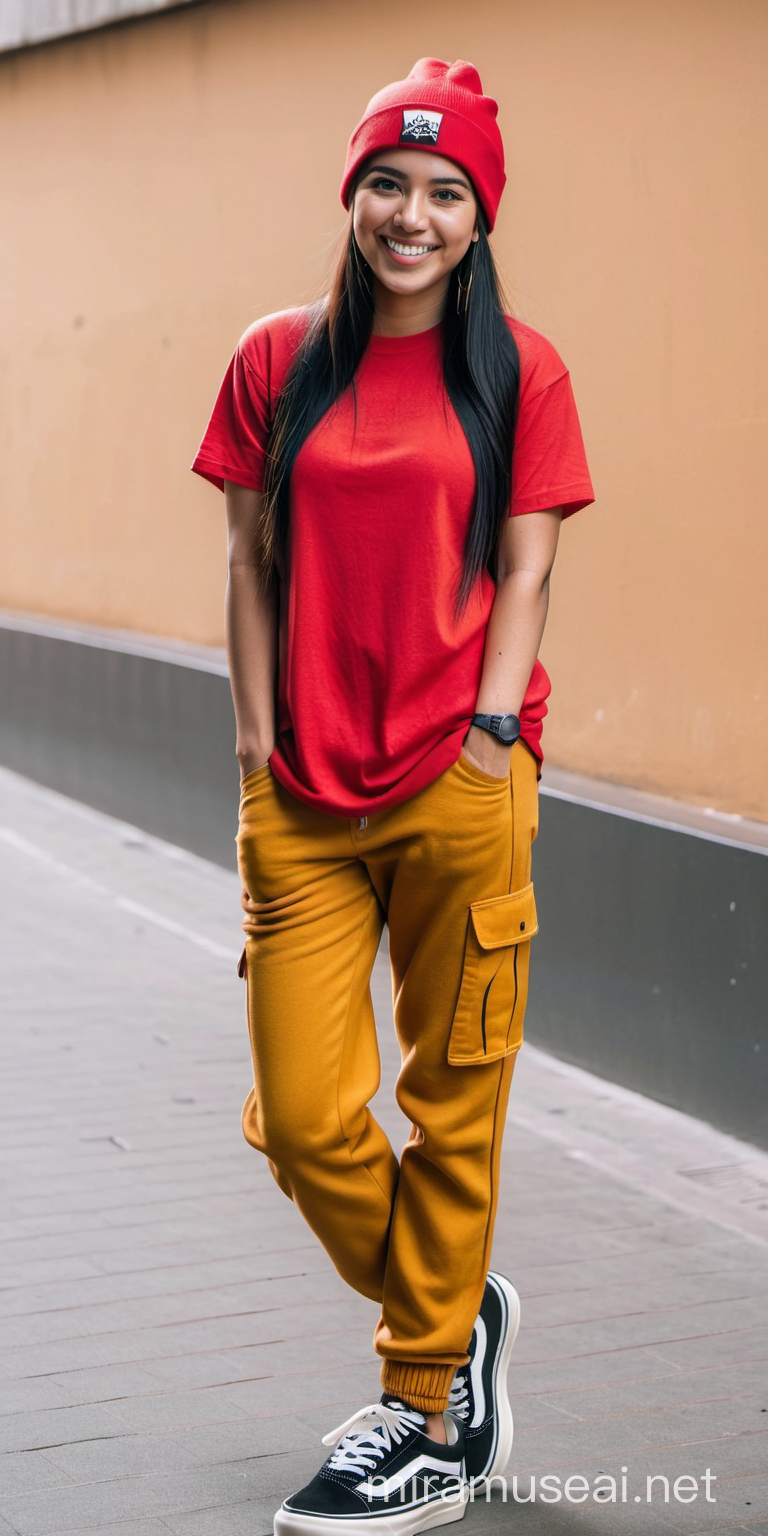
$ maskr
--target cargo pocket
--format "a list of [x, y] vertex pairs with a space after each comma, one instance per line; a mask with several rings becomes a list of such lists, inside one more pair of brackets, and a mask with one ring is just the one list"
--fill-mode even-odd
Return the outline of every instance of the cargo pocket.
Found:
[[517, 1051], [522, 1043], [524, 1015], [527, 997], [531, 937], [538, 931], [533, 885], [529, 884], [519, 890], [500, 896], [470, 902], [461, 980], [449, 1038], [448, 1063], [455, 1065], [480, 1064], [490, 1062]]

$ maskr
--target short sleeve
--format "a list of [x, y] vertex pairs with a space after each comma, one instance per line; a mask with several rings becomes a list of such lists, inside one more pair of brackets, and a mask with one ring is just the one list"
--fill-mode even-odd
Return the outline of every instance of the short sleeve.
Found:
[[511, 516], [562, 505], [564, 519], [595, 500], [569, 374], [567, 370], [528, 399], [521, 395], [513, 452]]
[[223, 491], [225, 479], [258, 491], [263, 490], [265, 461], [270, 430], [269, 391], [246, 359], [241, 341], [235, 351], [222, 381], [207, 428], [191, 468]]

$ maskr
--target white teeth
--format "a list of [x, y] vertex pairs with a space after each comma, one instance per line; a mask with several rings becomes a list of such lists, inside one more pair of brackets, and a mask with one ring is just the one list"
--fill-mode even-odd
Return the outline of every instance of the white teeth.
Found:
[[430, 252], [438, 247], [431, 245], [408, 245], [400, 243], [385, 237], [386, 244], [396, 253], [405, 256], [418, 256]]

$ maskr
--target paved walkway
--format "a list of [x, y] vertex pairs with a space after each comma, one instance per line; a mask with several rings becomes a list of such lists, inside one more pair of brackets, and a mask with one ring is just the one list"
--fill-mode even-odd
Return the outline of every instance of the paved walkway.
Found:
[[[298, 1214], [242, 1137], [239, 1118], [250, 1075], [243, 983], [236, 976], [240, 915], [238, 878], [0, 769], [2, 1004], [0, 1159], [7, 1177], [0, 1233], [0, 1532], [26, 1536], [263, 1536], [283, 1495], [307, 1480], [327, 1453], [319, 1438], [381, 1390], [370, 1339], [377, 1309], [347, 1290]], [[768, 1532], [768, 1157], [686, 1118], [562, 1065], [527, 1045], [516, 1072], [506, 1144], [494, 1263], [513, 1277], [523, 1299], [523, 1323], [510, 1370], [517, 1431], [505, 1489], [469, 1508], [463, 1528], [470, 1535], [516, 1527], [522, 1534]], [[385, 1072], [376, 1108], [398, 1146], [407, 1130], [391, 1095], [396, 1066], [386, 953], [380, 952], [374, 982]], [[595, 1500], [597, 1474], [616, 1479], [617, 1502]], [[658, 1477], [647, 1503], [646, 1477]]]

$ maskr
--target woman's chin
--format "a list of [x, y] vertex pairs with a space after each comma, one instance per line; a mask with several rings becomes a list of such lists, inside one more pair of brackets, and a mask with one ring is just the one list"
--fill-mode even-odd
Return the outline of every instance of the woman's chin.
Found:
[[389, 292], [401, 296], [415, 296], [423, 295], [433, 290], [445, 280], [443, 273], [436, 275], [422, 272], [415, 268], [394, 270], [390, 268], [385, 271], [376, 267], [374, 274], [381, 286]]

